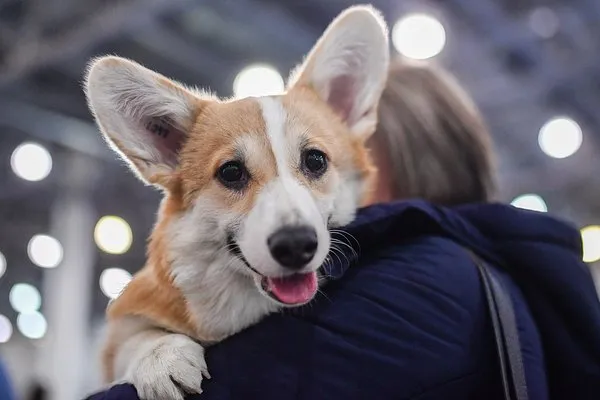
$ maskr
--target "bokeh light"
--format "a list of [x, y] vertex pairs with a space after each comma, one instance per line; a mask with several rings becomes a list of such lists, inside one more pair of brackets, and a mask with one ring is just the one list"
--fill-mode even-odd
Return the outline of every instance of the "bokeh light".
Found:
[[123, 290], [132, 279], [132, 275], [127, 271], [123, 269], [119, 268], [108, 268], [101, 272], [100, 279], [100, 287], [102, 291], [108, 298], [113, 299], [117, 298]]
[[400, 19], [393, 25], [391, 36], [394, 47], [401, 54], [409, 58], [420, 60], [428, 59], [437, 55], [442, 51], [446, 43], [446, 33], [444, 27], [438, 20], [431, 16], [424, 14], [411, 14]]
[[61, 243], [53, 237], [47, 235], [39, 234], [32, 237], [28, 245], [28, 254], [31, 261], [38, 266], [44, 268], [53, 268], [59, 265], [63, 258], [63, 249]]
[[5, 274], [7, 266], [7, 262], [5, 257], [1, 251], [0, 254], [0, 278]]
[[581, 232], [583, 247], [583, 261], [590, 263], [595, 262], [600, 260], [600, 226], [596, 225], [592, 225], [582, 228]]
[[123, 218], [115, 216], [103, 216], [97, 223], [94, 230], [94, 239], [98, 247], [103, 251], [110, 254], [122, 254], [128, 251], [131, 246], [133, 238], [133, 234], [130, 226]]
[[529, 25], [532, 31], [541, 38], [548, 39], [556, 35], [560, 27], [560, 22], [555, 12], [551, 9], [547, 7], [537, 7], [530, 12], [529, 17]]
[[0, 314], [0, 343], [5, 343], [9, 341], [12, 336], [13, 332], [13, 327], [11, 321], [5, 316]]
[[285, 87], [283, 79], [277, 70], [270, 66], [265, 64], [255, 64], [247, 67], [238, 73], [234, 81], [233, 87], [234, 95], [239, 98], [250, 97], [254, 97], [280, 94], [284, 92]]
[[551, 157], [559, 159], [565, 158], [574, 154], [581, 146], [583, 140], [582, 131], [579, 125], [572, 119], [565, 117], [557, 117], [552, 119], [542, 126], [539, 132], [538, 141], [540, 147], [544, 153]]
[[17, 320], [17, 326], [20, 332], [26, 337], [32, 339], [39, 339], [43, 338], [46, 333], [47, 329], [47, 322], [45, 318], [41, 313], [36, 311], [37, 312], [26, 313], [22, 313], [18, 315]]
[[41, 295], [37, 288], [29, 284], [23, 283], [17, 283], [10, 289], [9, 296], [9, 302], [14, 310], [20, 313], [30, 313], [39, 310], [42, 302]]
[[20, 145], [13, 151], [11, 158], [11, 166], [15, 174], [24, 180], [33, 181], [40, 181], [47, 177], [51, 171], [52, 167], [52, 158], [49, 152], [42, 146], [36, 143], [27, 142]]
[[543, 198], [538, 195], [534, 194], [524, 194], [515, 198], [511, 203], [514, 207], [523, 209], [541, 212], [547, 212], [547, 206]]

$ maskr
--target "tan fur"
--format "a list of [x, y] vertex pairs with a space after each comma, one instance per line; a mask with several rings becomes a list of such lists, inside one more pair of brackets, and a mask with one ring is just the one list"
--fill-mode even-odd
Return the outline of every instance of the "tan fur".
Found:
[[[348, 134], [348, 127], [311, 88], [302, 85], [292, 88], [283, 98], [283, 103], [288, 113], [288, 132], [309, 131], [308, 142], [326, 153], [337, 170], [345, 170], [350, 169], [356, 172], [361, 179], [365, 180], [367, 186], [360, 205], [368, 204], [374, 185], [376, 172], [375, 165], [365, 145], [364, 138], [369, 137], [369, 131], [356, 136]], [[298, 171], [297, 177], [311, 187], [316, 193], [328, 191], [331, 179], [331, 175], [322, 180], [311, 181]], [[306, 124], [298, 130], [297, 124]]]
[[[188, 141], [181, 152], [181, 160], [180, 175], [184, 204], [189, 205], [192, 199], [201, 191], [205, 192], [218, 203], [222, 204], [225, 209], [232, 209], [247, 214], [253, 203], [258, 189], [275, 174], [275, 165], [274, 158], [265, 135], [265, 127], [259, 105], [252, 99], [243, 99], [236, 101], [217, 103], [213, 103], [205, 109], [194, 125]], [[253, 178], [243, 197], [232, 193], [213, 179], [218, 168], [225, 162], [234, 158], [236, 147], [246, 138], [259, 145], [258, 151], [247, 155], [252, 157], [246, 161], [246, 165]], [[203, 160], [201, 168], [197, 160]]]

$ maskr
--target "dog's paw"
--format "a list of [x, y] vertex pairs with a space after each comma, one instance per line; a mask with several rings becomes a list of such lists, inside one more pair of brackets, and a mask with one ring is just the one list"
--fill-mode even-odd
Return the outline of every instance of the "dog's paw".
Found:
[[132, 361], [128, 370], [126, 380], [134, 385], [141, 400], [183, 400], [186, 394], [202, 393], [201, 385], [203, 377], [210, 378], [205, 360], [203, 347], [185, 335], [177, 334], [170, 334], [155, 340], [137, 359]]

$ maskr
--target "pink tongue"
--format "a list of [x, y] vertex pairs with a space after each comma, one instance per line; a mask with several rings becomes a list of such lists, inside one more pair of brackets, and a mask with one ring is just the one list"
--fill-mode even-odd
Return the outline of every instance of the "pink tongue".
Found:
[[317, 276], [315, 271], [310, 273], [302, 274], [295, 274], [290, 276], [279, 278], [267, 278], [268, 284], [272, 294], [281, 302], [287, 304], [300, 304], [305, 303], [312, 299], [317, 290]]

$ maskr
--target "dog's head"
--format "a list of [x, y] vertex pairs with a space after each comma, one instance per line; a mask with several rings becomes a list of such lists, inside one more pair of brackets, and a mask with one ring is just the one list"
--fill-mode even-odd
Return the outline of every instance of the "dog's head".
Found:
[[[153, 237], [163, 243], [150, 248], [150, 257], [159, 257], [168, 263], [186, 257], [186, 269], [202, 268], [199, 261], [227, 252], [233, 261], [219, 267], [232, 274], [244, 274], [254, 279], [257, 289], [279, 304], [296, 305], [308, 302], [317, 290], [316, 271], [324, 262], [330, 249], [329, 226], [348, 224], [367, 194], [372, 167], [364, 143], [376, 127], [377, 105], [387, 77], [389, 51], [385, 24], [379, 14], [369, 7], [352, 7], [336, 18], [292, 77], [284, 95], [221, 101], [188, 89], [131, 61], [115, 57], [103, 57], [92, 62], [87, 76], [87, 93], [89, 104], [107, 141], [129, 164], [142, 180], [165, 189], [166, 196]], [[159, 251], [171, 252], [168, 256], [151, 254]]]

